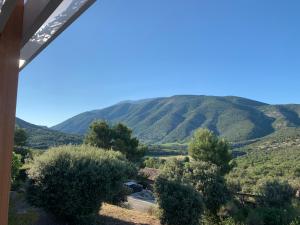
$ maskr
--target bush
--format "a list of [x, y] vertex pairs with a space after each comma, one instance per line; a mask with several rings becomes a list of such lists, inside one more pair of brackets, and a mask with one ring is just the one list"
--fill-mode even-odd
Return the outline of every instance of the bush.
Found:
[[259, 188], [260, 196], [261, 196], [258, 200], [259, 205], [269, 207], [273, 207], [280, 208], [290, 204], [293, 197], [293, 190], [291, 186], [286, 182], [270, 181], [268, 181]]
[[17, 154], [21, 155], [22, 157], [21, 159], [22, 163], [25, 163], [26, 160], [31, 159], [32, 159], [33, 155], [33, 153], [29, 148], [25, 147], [21, 147], [15, 146], [14, 148], [14, 152]]
[[300, 225], [300, 217], [295, 219], [289, 224], [292, 225]]
[[155, 183], [155, 192], [158, 198], [158, 202], [161, 210], [160, 220], [162, 225], [198, 225], [200, 221], [201, 215], [203, 211], [203, 207], [201, 195], [190, 186], [188, 185], [184, 185], [176, 181], [171, 181], [161, 177], [158, 177]]
[[229, 190], [227, 188], [226, 183], [224, 179], [221, 175], [219, 168], [215, 165], [205, 162], [192, 162], [186, 164], [183, 177], [184, 177], [185, 181], [190, 183], [194, 188], [202, 194], [206, 209], [210, 213], [216, 215], [220, 207], [227, 202], [231, 198]]
[[17, 179], [19, 175], [21, 166], [22, 166], [21, 157], [22, 159], [21, 155], [17, 154], [13, 152], [12, 159], [11, 176], [12, 188], [14, 189], [20, 184], [17, 181]]
[[171, 180], [189, 184], [194, 187], [195, 190], [202, 194], [206, 210], [211, 213], [216, 215], [221, 205], [225, 204], [230, 198], [230, 194], [220, 170], [217, 166], [210, 163], [194, 161], [185, 163], [181, 161], [177, 160], [171, 160], [166, 162], [163, 168], [162, 176], [169, 180]]
[[143, 163], [143, 167], [153, 168], [158, 169], [165, 164], [166, 161], [167, 160], [154, 157], [148, 157], [150, 158], [146, 158]]
[[288, 225], [292, 219], [289, 211], [285, 210], [284, 209], [263, 207], [264, 208], [258, 208], [251, 212], [248, 217], [247, 220], [247, 224], [252, 225]]
[[35, 158], [32, 166], [28, 172], [29, 182], [27, 190], [27, 195], [29, 202], [38, 207], [41, 207], [59, 217], [73, 224], [81, 225], [82, 224], [93, 224], [93, 221], [98, 213], [103, 201], [110, 200], [114, 194], [118, 194], [123, 187], [123, 183], [126, 178], [131, 175], [134, 170], [121, 153], [112, 151], [103, 150], [88, 146], [63, 146], [51, 149], [42, 155]]
[[243, 225], [241, 223], [237, 222], [232, 218], [230, 218], [232, 217], [228, 218], [224, 220], [219, 224], [221, 225]]

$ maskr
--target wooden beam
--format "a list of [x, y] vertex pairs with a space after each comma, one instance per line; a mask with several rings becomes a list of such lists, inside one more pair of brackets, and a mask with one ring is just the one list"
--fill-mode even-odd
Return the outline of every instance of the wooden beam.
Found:
[[0, 17], [0, 33], [2, 32], [11, 14], [15, 7], [18, 0], [7, 0], [2, 7]]
[[0, 35], [0, 225], [7, 225], [8, 221], [8, 211], [11, 176], [11, 164], [14, 139], [15, 117], [17, 92], [19, 69], [19, 62], [23, 20], [24, 2], [23, 0], [18, 0], [18, 2], [10, 17], [7, 22], [3, 31]]

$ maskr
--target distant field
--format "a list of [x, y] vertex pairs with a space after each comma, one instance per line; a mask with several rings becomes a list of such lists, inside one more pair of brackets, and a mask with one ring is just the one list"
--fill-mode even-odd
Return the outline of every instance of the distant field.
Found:
[[187, 149], [187, 144], [169, 143], [168, 144], [154, 145], [149, 145], [148, 147], [148, 151], [146, 154], [147, 156], [156, 157], [166, 157], [179, 156], [183, 156], [188, 154]]

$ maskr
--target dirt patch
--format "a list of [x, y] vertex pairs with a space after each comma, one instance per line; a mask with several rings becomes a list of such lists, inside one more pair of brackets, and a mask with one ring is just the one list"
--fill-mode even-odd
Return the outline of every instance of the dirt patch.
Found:
[[101, 217], [99, 218], [102, 223], [106, 225], [160, 225], [159, 220], [156, 218], [145, 213], [137, 212], [138, 211], [129, 210], [115, 206], [107, 204], [104, 204], [100, 213]]

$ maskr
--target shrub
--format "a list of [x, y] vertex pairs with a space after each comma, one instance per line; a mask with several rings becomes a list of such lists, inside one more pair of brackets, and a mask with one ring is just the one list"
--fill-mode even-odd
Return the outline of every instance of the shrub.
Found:
[[29, 182], [27, 190], [27, 194], [29, 202], [36, 206], [41, 207], [59, 217], [73, 224], [93, 224], [93, 221], [98, 213], [103, 201], [110, 200], [114, 194], [120, 193], [124, 180], [134, 171], [130, 164], [126, 161], [124, 156], [120, 152], [107, 151], [88, 146], [64, 146], [51, 149], [42, 155], [35, 158], [32, 166], [28, 172]]
[[295, 219], [289, 224], [292, 225], [300, 225], [300, 217], [299, 217]]
[[148, 157], [150, 158], [146, 158], [143, 163], [143, 167], [153, 168], [158, 169], [162, 166], [163, 166], [166, 161], [165, 159], [162, 159], [154, 157]]
[[228, 218], [224, 220], [219, 224], [221, 225], [243, 225], [241, 223], [237, 222], [232, 218], [230, 218], [232, 217]]
[[162, 225], [198, 225], [200, 221], [201, 215], [203, 211], [202, 200], [201, 195], [190, 186], [188, 185], [184, 185], [176, 181], [171, 181], [161, 177], [158, 177], [155, 183], [155, 192], [158, 198], [159, 206], [161, 210], [160, 220]]
[[247, 224], [252, 225], [262, 224], [263, 225], [287, 225], [289, 224], [291, 220], [289, 211], [283, 209], [267, 207], [263, 207], [261, 208], [257, 208], [252, 214], [250, 218], [250, 215], [247, 219]]
[[186, 164], [183, 177], [184, 177], [185, 181], [190, 183], [198, 191], [202, 194], [206, 209], [211, 213], [216, 215], [220, 207], [228, 201], [231, 197], [228, 189], [227, 188], [226, 183], [224, 179], [221, 175], [219, 168], [215, 165], [205, 162], [193, 162]]
[[17, 154], [13, 152], [12, 159], [11, 176], [12, 188], [14, 189], [20, 184], [17, 181], [17, 179], [19, 175], [21, 166], [22, 166], [21, 157], [22, 159], [21, 155]]
[[14, 148], [14, 152], [17, 154], [21, 155], [22, 157], [21, 159], [22, 163], [25, 163], [26, 160], [31, 159], [33, 155], [32, 151], [29, 148], [16, 146]]
[[286, 182], [272, 181], [268, 181], [259, 188], [260, 196], [262, 197], [258, 198], [258, 202], [261, 206], [272, 207], [280, 208], [286, 206], [284, 205], [290, 204], [293, 197], [293, 190], [291, 186]]
[[225, 204], [230, 198], [230, 194], [228, 190], [224, 179], [221, 173], [219, 168], [215, 165], [205, 162], [200, 162], [196, 161], [185, 163], [181, 161], [177, 160], [171, 160], [166, 162], [162, 172], [162, 176], [169, 180], [171, 180], [189, 184], [195, 188], [198, 192], [202, 194], [206, 210], [215, 215], [219, 209], [221, 205]]

